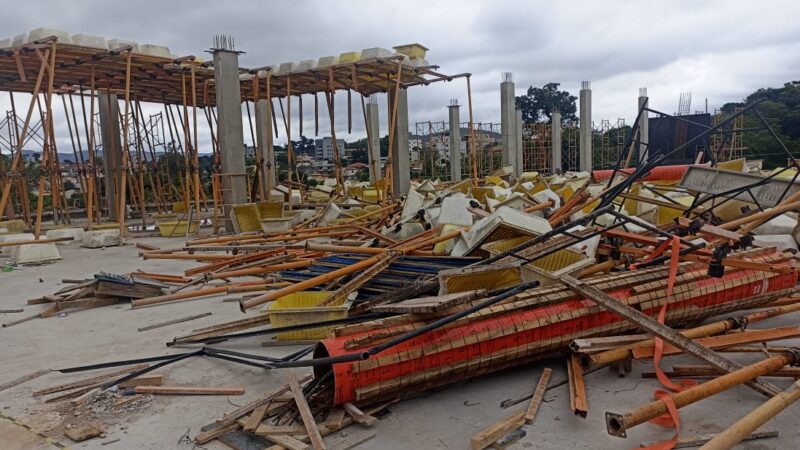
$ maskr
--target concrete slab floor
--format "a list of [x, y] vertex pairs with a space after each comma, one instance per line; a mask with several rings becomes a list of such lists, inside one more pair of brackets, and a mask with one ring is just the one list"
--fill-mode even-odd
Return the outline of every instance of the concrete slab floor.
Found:
[[[171, 385], [245, 386], [247, 395], [227, 397], [203, 396], [188, 397], [170, 396], [157, 397], [132, 411], [98, 415], [107, 436], [76, 444], [63, 435], [64, 425], [81, 423], [83, 417], [75, 416], [71, 407], [30, 396], [32, 391], [86, 377], [94, 372], [67, 375], [54, 372], [0, 393], [0, 446], [4, 449], [52, 448], [52, 444], [23, 427], [18, 422], [71, 448], [100, 449], [172, 449], [193, 448], [182, 436], [195, 436], [199, 428], [234, 408], [285, 382], [285, 374], [210, 359], [194, 358], [158, 370]], [[45, 368], [53, 369], [125, 359], [181, 352], [163, 345], [173, 337], [201, 327], [245, 317], [234, 303], [223, 303], [220, 296], [135, 310], [124, 304], [68, 313], [65, 317], [42, 318], [0, 330], [0, 383]], [[554, 368], [551, 384], [565, 379], [566, 371], [562, 360], [550, 360], [467, 381], [390, 407], [391, 413], [370, 430], [378, 435], [359, 448], [399, 449], [416, 448], [468, 448], [470, 436], [527, 405], [527, 401], [503, 410], [499, 402], [529, 394], [544, 367]], [[623, 378], [605, 369], [586, 376], [589, 414], [585, 420], [570, 413], [568, 389], [564, 386], [548, 391], [534, 424], [523, 427], [527, 435], [511, 448], [561, 449], [566, 448], [602, 449], [633, 448], [642, 442], [670, 438], [674, 432], [647, 423], [631, 429], [627, 440], [607, 435], [603, 417], [606, 411], [623, 413], [650, 400], [658, 381], [639, 378], [642, 371], [652, 371], [652, 362], [634, 362], [633, 373]], [[146, 271], [178, 274], [197, 263], [189, 261], [154, 260], [142, 261], [133, 243], [144, 242], [163, 247], [178, 246], [183, 239], [144, 238], [128, 240], [128, 246], [102, 249], [84, 249], [75, 244], [60, 246], [63, 260], [52, 264], [0, 273], [0, 309], [24, 307], [25, 313], [0, 315], [3, 323], [41, 311], [43, 305], [26, 306], [26, 299], [52, 293], [62, 287], [61, 279], [90, 277], [97, 272], [127, 273], [139, 268]], [[719, 432], [764, 401], [763, 397], [746, 387], [739, 387], [681, 410], [682, 436]], [[748, 442], [740, 448], [766, 449], [798, 447], [800, 436], [796, 418], [797, 406], [793, 406], [764, 427], [779, 430], [780, 438]], [[263, 338], [256, 337], [216, 345], [225, 348], [274, 356], [286, 355], [302, 347], [291, 346], [262, 348]], [[213, 312], [212, 316], [138, 333], [138, 327], [203, 312]], [[760, 322], [754, 328], [797, 325], [797, 315]], [[325, 438], [331, 445], [366, 430], [352, 428]], [[689, 357], [667, 358], [664, 365], [697, 362]], [[732, 357], [741, 363], [754, 362], [760, 355], [750, 354]], [[783, 389], [791, 383], [789, 379], [769, 378]], [[228, 448], [214, 441], [202, 447], [212, 449]], [[781, 343], [800, 346], [800, 339]], [[120, 440], [105, 446], [101, 443], [116, 439]]]

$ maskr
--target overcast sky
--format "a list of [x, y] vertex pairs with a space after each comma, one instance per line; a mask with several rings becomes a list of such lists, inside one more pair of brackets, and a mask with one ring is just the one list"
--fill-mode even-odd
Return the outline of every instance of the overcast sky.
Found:
[[[337, 1], [333, 0], [251, 1], [144, 1], [73, 0], [58, 2], [25, 2], [0, 14], [1, 38], [43, 27], [168, 46], [175, 55], [205, 55], [215, 33], [233, 35], [237, 49], [245, 52], [239, 61], [242, 67], [255, 67], [312, 58], [371, 47], [387, 48], [416, 41], [430, 48], [427, 59], [445, 73], [471, 72], [475, 121], [499, 122], [499, 85], [502, 72], [513, 72], [518, 96], [529, 86], [557, 82], [576, 96], [582, 79], [593, 82], [593, 118], [598, 126], [601, 119], [633, 119], [639, 87], [648, 87], [652, 107], [671, 113], [677, 109], [680, 92], [693, 92], [692, 110], [703, 110], [706, 97], [711, 110], [727, 102], [739, 100], [759, 87], [780, 86], [785, 82], [800, 79], [800, 1], [685, 1], [501, 1]], [[459, 80], [409, 90], [411, 132], [416, 121], [447, 121], [446, 105], [452, 97], [467, 105], [465, 80]], [[354, 135], [347, 135], [344, 113], [337, 118], [337, 135], [349, 140], [363, 136], [361, 115], [354, 117]], [[306, 107], [306, 131], [313, 128], [312, 108]], [[7, 97], [0, 93], [0, 107], [6, 110]], [[466, 108], [462, 108], [462, 120], [467, 121]]]

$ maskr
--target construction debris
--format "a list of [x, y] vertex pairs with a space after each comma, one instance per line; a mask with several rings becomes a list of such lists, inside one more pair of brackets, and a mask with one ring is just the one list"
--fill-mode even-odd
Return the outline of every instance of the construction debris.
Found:
[[[648, 146], [648, 114], [665, 115], [649, 108], [646, 95], [614, 161], [601, 154], [605, 170], [591, 170], [591, 151], [562, 171], [563, 159], [551, 154], [541, 171], [529, 171], [504, 130], [499, 166], [484, 131], [477, 137], [472, 111], [470, 74], [443, 75], [425, 59], [427, 49], [419, 44], [395, 47], [396, 53], [379, 48], [243, 71], [223, 57], [237, 55], [228, 37], [216, 37], [212, 62], [172, 55], [167, 48], [41, 29], [0, 46], [0, 65], [13, 81], [0, 80], [0, 90], [24, 92], [33, 96], [21, 128], [13, 110], [14, 145], [8, 171], [2, 159], [0, 213], [6, 217], [0, 248], [17, 266], [54, 261], [80, 245], [85, 255], [144, 236], [159, 235], [157, 243], [136, 242], [140, 258], [161, 269], [95, 274], [89, 279], [64, 279], [65, 288], [26, 301], [39, 311], [1, 325], [7, 327], [80, 310], [116, 306], [120, 323], [148, 308], [184, 312], [136, 326], [140, 333], [213, 315], [196, 311], [220, 304], [249, 315], [184, 332], [147, 356], [62, 369], [62, 373], [111, 370], [32, 389], [32, 395], [78, 416], [89, 408], [118, 413], [174, 395], [244, 395], [251, 386], [200, 386], [153, 371], [206, 358], [235, 367], [285, 372], [287, 382], [224, 414], [192, 436], [196, 445], [234, 438], [275, 449], [351, 449], [380, 435], [381, 421], [391, 404], [460, 382], [546, 359], [567, 369], [564, 382], [550, 383], [552, 369], [546, 368], [530, 396], [503, 402], [504, 408], [531, 398], [529, 403], [470, 437], [471, 449], [504, 448], [532, 431], [546, 391], [567, 384], [570, 410], [584, 419], [590, 413], [588, 376], [608, 365], [615, 377], [652, 358], [655, 371], [642, 373], [667, 388], [656, 400], [622, 414], [606, 412], [607, 433], [624, 438], [630, 429], [667, 413], [678, 430], [680, 410], [742, 384], [770, 398], [760, 407], [717, 436], [668, 441], [666, 447], [706, 442], [704, 448], [727, 448], [744, 439], [767, 437], [752, 432], [800, 396], [797, 383], [788, 389], [772, 384], [799, 377], [800, 350], [781, 342], [800, 338], [800, 326], [761, 326], [760, 321], [800, 312], [797, 258], [800, 166], [753, 102], [665, 149]], [[404, 94], [408, 87], [465, 78], [470, 112], [464, 180], [458, 139], [450, 142], [458, 156], [448, 177], [410, 180]], [[324, 95], [331, 127], [332, 167], [326, 174], [299, 173], [306, 155], [295, 154], [291, 133], [293, 99], [314, 95], [315, 129], [319, 121], [318, 93]], [[335, 130], [334, 91], [347, 90], [348, 129], [352, 121], [351, 95], [359, 94], [366, 123], [369, 183], [344, 174]], [[785, 151], [789, 167], [765, 170], [760, 162], [727, 157], [723, 143], [710, 150], [708, 140], [726, 134], [746, 115]], [[87, 228], [76, 226], [53, 144], [52, 96], [62, 97], [75, 157]], [[45, 128], [36, 212], [31, 212], [22, 161], [23, 141]], [[159, 143], [175, 160], [171, 165], [157, 157], [152, 124], [146, 127], [140, 102], [163, 102], [171, 143]], [[380, 143], [364, 98], [378, 93], [389, 95], [388, 155], [382, 165]], [[231, 135], [242, 131], [241, 114], [228, 115], [232, 125], [214, 116], [237, 108], [244, 94], [256, 163], [245, 168], [242, 142], [231, 143]], [[197, 111], [205, 113], [211, 135], [211, 164], [200, 168]], [[276, 97], [287, 140], [282, 174], [277, 173], [273, 136], [278, 137]], [[84, 422], [63, 432], [76, 443], [104, 434], [100, 427]], [[95, 99], [106, 144], [102, 171], [96, 165]], [[353, 425], [371, 430], [333, 445], [324, 439]], [[704, 363], [660, 369], [664, 357], [691, 356]], [[55, 371], [40, 370], [0, 385], [0, 392]], [[52, 226], [42, 239], [45, 195], [50, 199]], [[72, 101], [90, 102], [81, 127]], [[40, 126], [31, 126], [32, 111], [44, 95]], [[672, 382], [669, 377], [709, 377], [704, 383]], [[737, 352], [761, 357], [755, 362], [733, 359]], [[592, 412], [614, 407], [592, 401]], [[583, 130], [581, 149], [593, 141]], [[678, 155], [696, 164], [674, 164]], [[311, 369], [309, 376], [295, 375], [295, 369]], [[90, 149], [84, 162], [81, 136]], [[184, 108], [176, 122], [173, 106]], [[162, 337], [161, 330], [138, 337]]]

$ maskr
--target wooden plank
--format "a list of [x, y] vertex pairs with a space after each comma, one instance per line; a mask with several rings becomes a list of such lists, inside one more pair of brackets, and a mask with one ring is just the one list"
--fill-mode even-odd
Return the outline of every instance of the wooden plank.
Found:
[[299, 440], [287, 435], [264, 435], [265, 438], [287, 449], [292, 450], [306, 450], [312, 447]]
[[586, 418], [588, 413], [588, 404], [585, 391], [585, 385], [583, 377], [583, 373], [579, 358], [576, 354], [572, 354], [569, 358], [567, 362], [569, 386], [570, 400], [570, 409], [577, 415]]
[[254, 434], [259, 436], [274, 435], [305, 435], [306, 431], [305, 427], [301, 425], [293, 426], [277, 426], [265, 425], [261, 424], [255, 429]]
[[439, 312], [474, 300], [480, 297], [484, 290], [474, 290], [454, 293], [437, 296], [433, 296], [410, 299], [395, 303], [387, 304], [374, 307], [373, 311], [377, 312], [406, 313], [426, 313]]
[[237, 423], [232, 423], [224, 425], [218, 425], [215, 427], [208, 430], [202, 431], [197, 435], [195, 436], [194, 441], [197, 445], [202, 445], [209, 442], [214, 439], [227, 433], [238, 429], [240, 425]]
[[62, 391], [89, 386], [106, 380], [113, 377], [131, 373], [135, 371], [141, 370], [149, 367], [149, 364], [140, 364], [107, 372], [87, 378], [82, 379], [71, 382], [49, 387], [34, 391], [32, 395], [36, 397]]
[[163, 382], [163, 374], [145, 374], [138, 377], [123, 382], [118, 385], [121, 388], [125, 388], [139, 386], [160, 386]]
[[328, 416], [324, 425], [327, 428], [331, 430], [337, 430], [341, 428], [345, 417], [345, 410], [340, 407], [334, 407], [329, 410]]
[[499, 439], [515, 429], [522, 427], [525, 423], [525, 418], [526, 410], [515, 412], [515, 413], [488, 427], [472, 437], [470, 441], [471, 450], [482, 450], [490, 446]]
[[358, 423], [367, 426], [372, 426], [378, 419], [372, 416], [366, 414], [353, 404], [348, 402], [342, 405], [345, 412], [351, 417]]
[[552, 373], [552, 369], [546, 367], [543, 371], [536, 387], [530, 403], [526, 411], [524, 418], [526, 424], [531, 424], [534, 420], [542, 400]]
[[261, 423], [266, 413], [268, 407], [267, 403], [254, 409], [250, 416], [247, 418], [246, 422], [243, 426], [244, 431], [251, 432], [257, 429]]
[[189, 321], [212, 315], [211, 311], [204, 313], [188, 316], [167, 321], [150, 325], [136, 329], [140, 332], [158, 328], [166, 326]]
[[149, 394], [172, 395], [243, 395], [246, 389], [242, 387], [211, 387], [189, 386], [137, 386], [132, 390], [136, 394]]
[[[231, 412], [226, 414], [223, 418], [216, 421], [220, 426], [231, 424], [237, 421], [241, 417], [251, 412], [256, 408], [264, 404], [268, 404], [290, 390], [289, 385], [286, 384], [274, 390], [263, 397], [242, 406]], [[299, 382], [303, 383], [311, 378], [311, 376], [306, 376]]]
[[52, 371], [49, 369], [41, 369], [11, 380], [4, 383], [0, 384], [0, 391], [2, 391], [42, 376]]
[[293, 371], [289, 370], [287, 374], [288, 383], [296, 403], [308, 435], [315, 450], [323, 450], [326, 448], [316, 424], [315, 420], [306, 401], [301, 388]]

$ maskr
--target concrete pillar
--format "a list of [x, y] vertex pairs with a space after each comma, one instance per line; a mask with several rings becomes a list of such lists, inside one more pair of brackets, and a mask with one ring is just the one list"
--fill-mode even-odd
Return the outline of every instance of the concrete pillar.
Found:
[[371, 142], [371, 151], [368, 155], [370, 182], [374, 183], [382, 178], [380, 152], [380, 137], [379, 106], [376, 102], [374, 97], [371, 96], [366, 104], [367, 120], [367, 127], [369, 131], [369, 138]]
[[515, 87], [513, 81], [513, 74], [506, 72], [502, 76], [502, 81], [500, 86], [501, 102], [501, 133], [503, 150], [501, 160], [502, 165], [513, 165], [515, 175], [521, 174], [521, 168], [517, 168], [517, 152], [518, 154], [516, 135], [515, 91]]
[[392, 173], [393, 191], [396, 196], [402, 195], [408, 193], [410, 182], [410, 160], [409, 137], [409, 122], [408, 111], [407, 90], [401, 88], [397, 97], [398, 98], [394, 98], [394, 92], [390, 90], [389, 101], [390, 108], [394, 109], [394, 102], [397, 101], [396, 118], [396, 124], [393, 142], [393, 154]]
[[517, 152], [516, 154], [515, 175], [519, 176], [524, 170], [524, 162], [523, 157], [524, 153], [523, 142], [523, 134], [522, 113], [521, 109], [515, 109], [515, 136]]
[[122, 150], [119, 118], [120, 113], [117, 95], [104, 92], [98, 92], [98, 102], [103, 150], [103, 162], [106, 206], [111, 220], [118, 220], [117, 208], [118, 204], [117, 188], [121, 180]]
[[591, 103], [591, 90], [589, 81], [582, 81], [582, 87], [579, 94], [580, 120], [580, 135], [579, 158], [579, 170], [592, 172], [593, 154], [592, 150], [593, 136], [592, 126]]
[[271, 105], [271, 101], [264, 99], [258, 101], [257, 105], [259, 118], [256, 129], [262, 163], [262, 167], [259, 168], [260, 174], [259, 182], [262, 184], [268, 199], [271, 193], [266, 189], [275, 189], [277, 180], [276, 173], [277, 168], [274, 151], [273, 140], [273, 129]]
[[[648, 111], [643, 111], [639, 121], [639, 143], [638, 147], [639, 151], [638, 156], [640, 162], [645, 162], [648, 158], [649, 152], [646, 153], [649, 141], [649, 115]], [[647, 88], [640, 88], [638, 100], [638, 108], [640, 111], [644, 105], [645, 108], [648, 104]]]
[[551, 115], [551, 160], [550, 164], [552, 173], [558, 173], [562, 172], [562, 130], [561, 115], [560, 111], [553, 111]]
[[230, 221], [230, 212], [233, 205], [247, 203], [247, 187], [245, 171], [245, 163], [240, 84], [239, 76], [238, 53], [230, 46], [226, 48], [213, 48], [213, 63], [215, 75], [218, 138], [221, 158], [221, 167], [222, 195], [224, 204], [223, 217], [228, 231], [233, 231], [233, 225]]
[[462, 175], [461, 137], [460, 122], [460, 109], [456, 99], [452, 99], [448, 107], [449, 113], [449, 149], [450, 171], [451, 181], [461, 181]]

